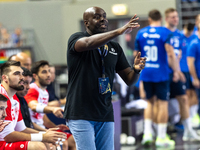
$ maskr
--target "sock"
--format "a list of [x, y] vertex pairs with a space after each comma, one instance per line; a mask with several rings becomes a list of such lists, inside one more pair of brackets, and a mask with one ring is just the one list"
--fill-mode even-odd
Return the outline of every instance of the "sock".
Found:
[[158, 124], [154, 122], [153, 123], [153, 128], [155, 132], [152, 132], [152, 134], [154, 134], [156, 136], [158, 128]]
[[182, 120], [182, 121], [184, 128], [184, 135], [186, 135], [190, 133], [192, 134], [194, 132], [192, 128], [192, 126], [190, 122], [190, 118], [186, 118], [188, 119]]
[[167, 123], [158, 123], [157, 133], [157, 137], [164, 139], [166, 137], [167, 129]]
[[144, 134], [152, 134], [152, 120], [148, 119], [145, 119], [144, 122]]
[[184, 134], [182, 135], [187, 136], [189, 136], [194, 138], [200, 140], [200, 136], [198, 136], [198, 134], [193, 130], [190, 122], [190, 118], [188, 118], [182, 121], [184, 126]]
[[198, 105], [194, 105], [190, 107], [190, 117], [192, 118], [197, 114], [198, 110]]
[[158, 125], [157, 123], [153, 122], [153, 126], [156, 131], [157, 131]]

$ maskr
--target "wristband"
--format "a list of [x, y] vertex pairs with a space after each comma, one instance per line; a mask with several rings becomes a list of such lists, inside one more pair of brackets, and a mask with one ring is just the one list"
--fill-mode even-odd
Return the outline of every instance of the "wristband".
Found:
[[30, 134], [31, 136], [31, 141], [42, 141], [43, 139], [43, 134], [39, 134], [35, 133], [37, 134]]
[[43, 113], [44, 109], [44, 108], [47, 106], [41, 103], [38, 103], [36, 107], [36, 112], [41, 113]]
[[140, 74], [141, 72], [141, 70], [139, 70], [139, 71], [135, 69], [135, 65], [133, 65], [133, 69], [136, 74]]

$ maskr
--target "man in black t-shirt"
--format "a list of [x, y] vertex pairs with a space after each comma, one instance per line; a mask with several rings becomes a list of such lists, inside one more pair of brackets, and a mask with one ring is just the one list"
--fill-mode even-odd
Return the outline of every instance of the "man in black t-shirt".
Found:
[[68, 72], [69, 76], [68, 80], [67, 99], [64, 113], [64, 117], [68, 120], [69, 127], [74, 137], [76, 144], [78, 150], [86, 149], [97, 150], [101, 149], [106, 150], [114, 150], [114, 123], [113, 108], [111, 98], [112, 89], [115, 72], [117, 72], [127, 85], [131, 85], [137, 81], [139, 76], [139, 72], [145, 67], [146, 58], [140, 58], [140, 52], [136, 57], [132, 70], [127, 60], [122, 49], [118, 43], [110, 41], [114, 38], [125, 33], [129, 33], [134, 29], [140, 26], [137, 22], [138, 18], [135, 14], [127, 24], [122, 27], [112, 31], [107, 32], [108, 22], [106, 18], [106, 12], [102, 9], [98, 7], [91, 7], [86, 10], [83, 15], [84, 24], [86, 28], [86, 32], [78, 32], [72, 35], [71, 36], [68, 41], [67, 58]]

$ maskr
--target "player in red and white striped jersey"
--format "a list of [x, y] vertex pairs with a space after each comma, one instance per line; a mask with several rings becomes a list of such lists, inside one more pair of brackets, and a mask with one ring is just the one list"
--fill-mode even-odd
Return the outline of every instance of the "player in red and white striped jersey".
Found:
[[23, 121], [20, 109], [20, 105], [18, 99], [14, 96], [17, 91], [22, 90], [23, 90], [24, 86], [23, 85], [23, 74], [22, 76], [23, 71], [20, 66], [20, 63], [15, 61], [8, 61], [1, 66], [1, 74], [2, 80], [0, 88], [0, 93], [9, 98], [7, 102], [7, 106], [6, 110], [7, 116], [4, 122], [11, 121], [11, 123], [5, 127], [5, 129], [1, 132], [0, 137], [0, 149], [3, 150], [10, 150], [17, 149], [15, 150], [43, 149], [50, 149], [49, 144], [45, 143], [48, 142], [56, 144], [54, 143], [59, 140], [57, 139], [60, 138], [66, 138], [65, 134], [58, 132], [52, 130], [58, 130], [56, 129], [52, 129], [43, 134], [39, 134], [38, 131], [34, 130], [35, 129], [26, 128]]
[[4, 130], [3, 129], [11, 122], [4, 122], [5, 117], [7, 116], [6, 111], [8, 98], [1, 94], [0, 95], [0, 132]]

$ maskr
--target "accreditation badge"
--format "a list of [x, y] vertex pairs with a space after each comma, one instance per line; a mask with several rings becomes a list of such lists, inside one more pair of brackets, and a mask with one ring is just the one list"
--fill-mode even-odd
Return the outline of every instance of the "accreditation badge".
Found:
[[111, 93], [111, 88], [110, 84], [109, 79], [108, 77], [104, 78], [98, 78], [99, 84], [99, 93], [104, 94]]

